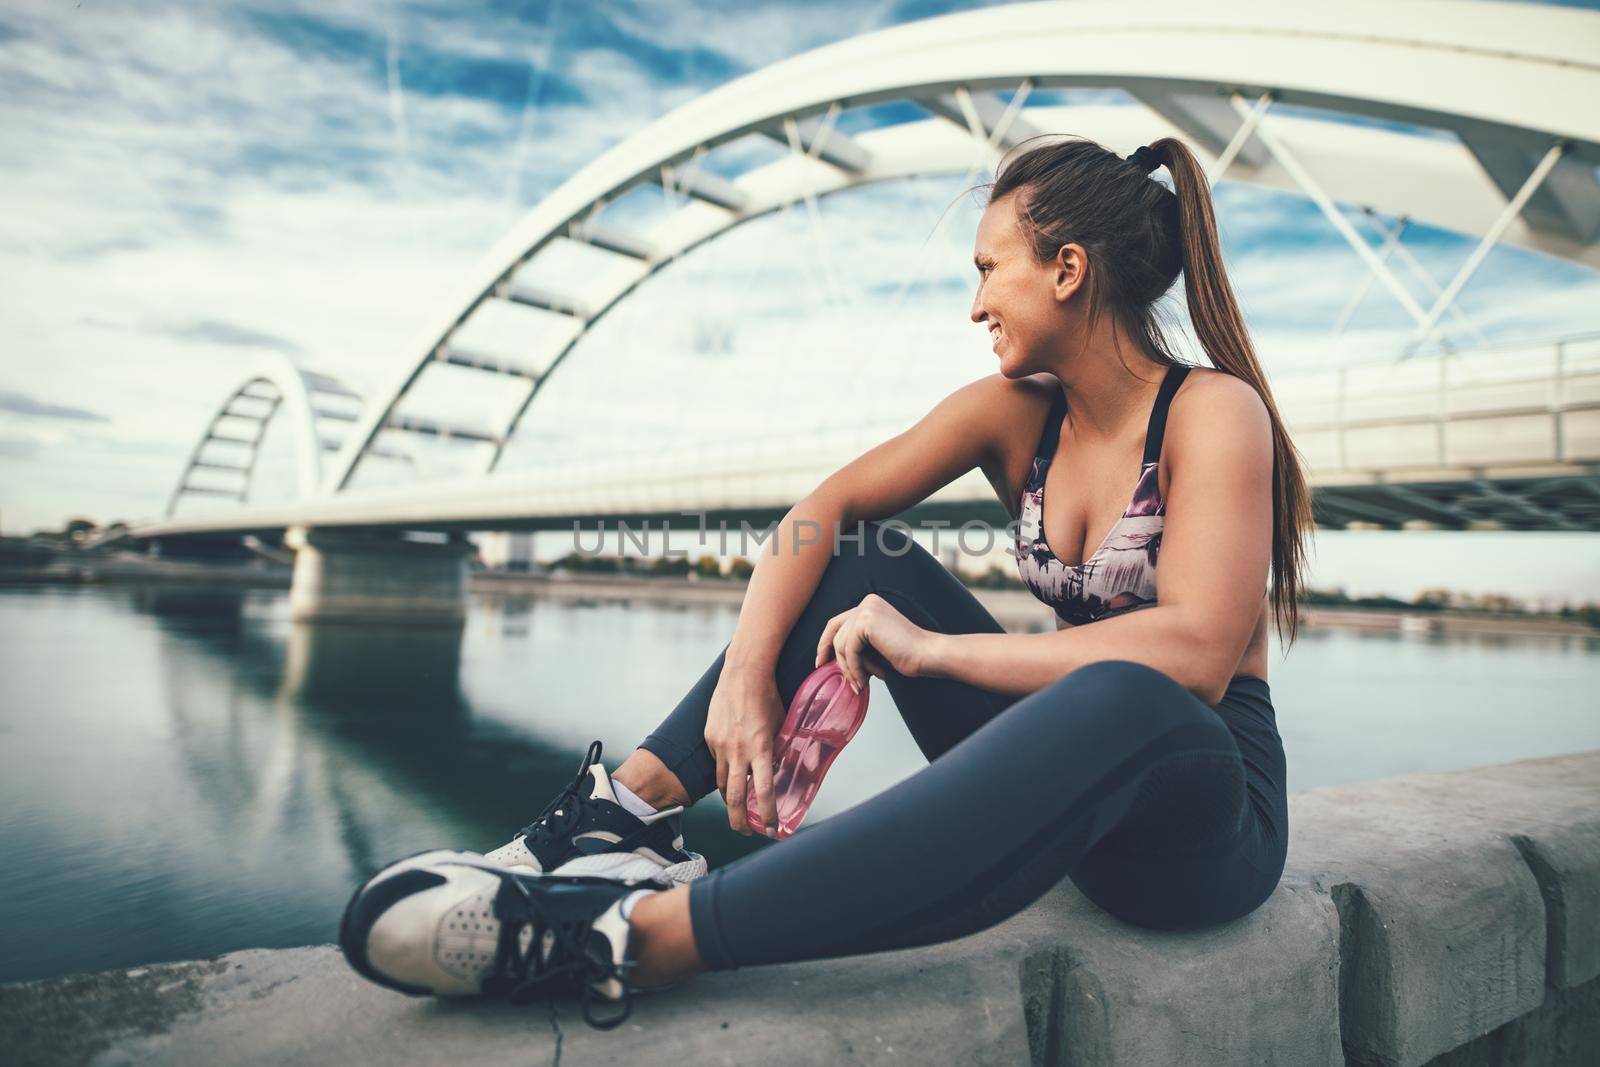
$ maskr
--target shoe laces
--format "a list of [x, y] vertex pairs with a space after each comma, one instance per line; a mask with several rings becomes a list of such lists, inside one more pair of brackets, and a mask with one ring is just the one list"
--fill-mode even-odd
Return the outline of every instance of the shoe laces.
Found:
[[595, 740], [590, 746], [576, 776], [545, 808], [532, 822], [518, 830], [516, 834], [535, 842], [546, 841], [566, 836], [581, 824], [588, 797], [586, 783], [590, 778], [589, 769], [599, 758], [602, 750], [601, 741]]
[[[589, 802], [589, 783], [593, 780], [589, 770], [600, 758], [602, 747], [600, 740], [594, 740], [590, 746], [576, 776], [545, 808], [532, 822], [516, 831], [515, 836], [521, 836], [531, 843], [544, 843], [565, 838], [582, 825]], [[648, 836], [653, 828], [653, 824], [647, 824], [623, 837], [609, 847], [608, 851], [629, 851]]]
[[[610, 1030], [622, 1024], [631, 1013], [635, 991], [629, 976], [636, 963], [630, 958], [619, 965], [610, 959], [601, 959], [585, 950], [592, 924], [583, 920], [549, 921], [543, 913], [534, 894], [517, 880], [507, 880], [495, 897], [495, 912], [501, 923], [495, 956], [481, 987], [485, 993], [504, 997], [514, 1004], [529, 1004], [544, 992], [554, 1012], [554, 994], [558, 988], [577, 986], [583, 997], [582, 1013], [586, 1022], [595, 1029]], [[591, 985], [614, 978], [621, 986], [621, 1013], [612, 1018], [599, 1018], [592, 1012], [595, 1004], [607, 1001]], [[523, 929], [532, 928], [526, 951], [521, 946]], [[543, 948], [547, 936], [552, 942], [547, 956]]]

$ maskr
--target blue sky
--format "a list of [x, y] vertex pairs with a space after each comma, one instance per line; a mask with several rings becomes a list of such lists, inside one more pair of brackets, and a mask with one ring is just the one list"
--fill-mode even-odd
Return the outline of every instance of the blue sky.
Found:
[[[669, 110], [733, 78], [820, 45], [909, 20], [987, 5], [955, 2], [673, 2], [391, 3], [231, 2], [181, 5], [23, 0], [0, 11], [0, 386], [0, 529], [13, 535], [83, 514], [103, 520], [155, 517], [207, 417], [258, 355], [281, 352], [369, 391], [388, 377], [442, 297], [516, 219], [583, 164]], [[604, 323], [549, 385], [557, 404], [513, 443], [505, 466], [614, 451], [619, 439], [732, 439], [771, 429], [780, 397], [797, 430], [828, 416], [910, 422], [950, 389], [990, 369], [987, 344], [967, 320], [971, 215], [929, 238], [954, 186], [934, 180], [824, 200], [823, 211], [845, 292], [841, 300], [821, 283], [801, 213], [750, 225], [666, 270]], [[1325, 357], [1320, 340], [1364, 268], [1307, 200], [1224, 183], [1216, 193], [1233, 279], [1271, 373], [1289, 373]], [[1531, 595], [1600, 597], [1600, 556], [1591, 537], [1322, 534], [1316, 584], [1407, 593], [1430, 583]], [[1461, 303], [1493, 338], [1600, 329], [1600, 292], [1592, 272], [1510, 249], [1493, 255]], [[1452, 235], [1415, 228], [1406, 243], [1437, 278], [1446, 279], [1471, 245]], [[1377, 344], [1403, 332], [1405, 313], [1375, 292], [1363, 306], [1353, 336]], [[697, 342], [708, 333], [734, 337], [735, 362], [707, 358]], [[839, 415], [827, 389], [842, 372], [859, 407]], [[1497, 563], [1509, 549], [1530, 562], [1511, 575]], [[892, 308], [901, 281], [914, 270], [920, 283]]]

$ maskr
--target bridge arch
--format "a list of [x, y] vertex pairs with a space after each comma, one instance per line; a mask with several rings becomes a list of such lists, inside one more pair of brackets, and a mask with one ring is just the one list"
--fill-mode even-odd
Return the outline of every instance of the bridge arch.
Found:
[[[493, 469], [543, 384], [597, 320], [657, 271], [696, 246], [778, 209], [870, 183], [924, 174], [969, 173], [1032, 133], [1070, 129], [1124, 152], [1161, 135], [1182, 135], [1210, 165], [1211, 176], [1302, 192], [1314, 199], [1417, 321], [1419, 334], [1432, 334], [1477, 263], [1469, 263], [1426, 310], [1391, 277], [1379, 256], [1343, 221], [1336, 205], [1351, 205], [1483, 237], [1476, 259], [1498, 240], [1600, 268], [1600, 115], [1588, 103], [1600, 96], [1600, 67], [1592, 58], [1600, 14], [1561, 8], [1480, 2], [1467, 20], [1450, 3], [1422, 1], [1399, 9], [1384, 3], [1347, 4], [1321, 11], [1075, 2], [1016, 4], [911, 23], [819, 48], [729, 83], [671, 112], [590, 163], [525, 215], [492, 249], [420, 334], [398, 372], [356, 423], [327, 471], [327, 491], [343, 490], [386, 430], [481, 443], [483, 472]], [[512, 379], [523, 395], [499, 423], [473, 426], [401, 412], [403, 401], [436, 362]], [[516, 274], [561, 239], [580, 242], [637, 264], [636, 275], [599, 292], [553, 291], [519, 284]], [[555, 342], [540, 363], [466, 350], [455, 338], [476, 314], [498, 301], [538, 310]], [[605, 206], [646, 182], [682, 204], [648, 233], [618, 232], [598, 223]], [[707, 151], [753, 133], [789, 146], [787, 157], [728, 180], [701, 166]], [[1121, 88], [1142, 107], [1028, 108], [1030, 93], [1061, 88]], [[836, 127], [843, 110], [898, 101], [914, 103], [930, 118], [844, 135]], [[1311, 118], [1305, 108], [1360, 120], [1354, 125]], [[1395, 125], [1428, 127], [1435, 136], [1404, 135]]]
[[[323, 453], [338, 448], [343, 434], [331, 435], [328, 426], [354, 423], [359, 415], [360, 396], [333, 377], [303, 368], [284, 356], [262, 357], [214, 412], [188, 458], [167, 504], [165, 516], [172, 519], [184, 498], [194, 496], [231, 497], [242, 502], [247, 500], [266, 430], [280, 411], [288, 423], [294, 456], [297, 494], [306, 501], [323, 493]], [[227, 472], [221, 476], [239, 479], [233, 487], [208, 484], [203, 480], [217, 476], [208, 472]]]

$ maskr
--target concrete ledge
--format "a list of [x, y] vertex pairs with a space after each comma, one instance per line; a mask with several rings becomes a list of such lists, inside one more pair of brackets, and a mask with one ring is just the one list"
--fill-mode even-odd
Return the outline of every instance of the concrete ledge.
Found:
[[1571, 989], [1600, 976], [1600, 893], [1600, 828], [1592, 822], [1588, 825], [1552, 828], [1536, 836], [1518, 833], [1511, 837], [1539, 883], [1545, 905], [1547, 952], [1547, 984], [1558, 989]]
[[626, 1064], [652, 1062], [1063, 1064], [1442, 1064], [1577, 1063], [1600, 1042], [1600, 751], [1313, 791], [1291, 797], [1291, 852], [1283, 882], [1268, 903], [1240, 921], [1181, 935], [1144, 930], [1108, 917], [1065, 882], [1013, 919], [968, 938], [920, 949], [711, 975], [638, 1001], [632, 1019], [616, 1032], [590, 1031], [569, 999], [558, 1009], [403, 998], [354, 977], [333, 947], [235, 953], [209, 960], [0, 987], [0, 1044], [13, 1064], [456, 1062], [467, 1049], [476, 1063]]
[[[1249, 917], [1205, 930], [1183, 933], [1156, 933], [1112, 919], [1068, 884], [1053, 891], [1026, 912], [997, 928], [1023, 927], [1032, 946], [1024, 955], [1024, 1011], [1029, 1023], [1031, 1062], [1052, 1064], [1145, 1065], [1169, 1063], [1319, 1065], [1341, 1064], [1338, 1001], [1338, 915], [1329, 897], [1298, 886], [1284, 886]], [[970, 939], [976, 948], [988, 948], [981, 933]]]
[[1594, 1049], [1600, 1048], [1600, 982], [1593, 981], [1573, 990], [1550, 990], [1540, 1008], [1509, 1023], [1430, 1062], [1429, 1067], [1518, 1067], [1549, 1064], [1592, 1064], [1595, 1059]]
[[1536, 1008], [1543, 999], [1546, 940], [1544, 907], [1538, 883], [1511, 839], [1463, 818], [1446, 803], [1399, 781], [1372, 785], [1358, 793], [1334, 790], [1302, 794], [1291, 808], [1291, 860], [1284, 879], [1330, 893], [1339, 913], [1341, 1029], [1346, 1052], [1357, 1063], [1416, 1065]]

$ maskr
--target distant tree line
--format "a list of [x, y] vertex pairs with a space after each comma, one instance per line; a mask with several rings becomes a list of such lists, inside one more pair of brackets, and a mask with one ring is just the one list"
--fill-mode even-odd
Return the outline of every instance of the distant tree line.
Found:
[[[1351, 597], [1342, 590], [1309, 590], [1300, 597], [1301, 603], [1317, 606], [1352, 607], [1419, 612], [1446, 611], [1504, 614], [1525, 614], [1535, 611], [1522, 600], [1505, 594], [1490, 593], [1478, 594], [1431, 587], [1420, 592], [1410, 601], [1387, 596]], [[1566, 604], [1553, 614], [1565, 619], [1577, 620], [1600, 629], [1600, 604], [1587, 602], [1579, 605]]]

